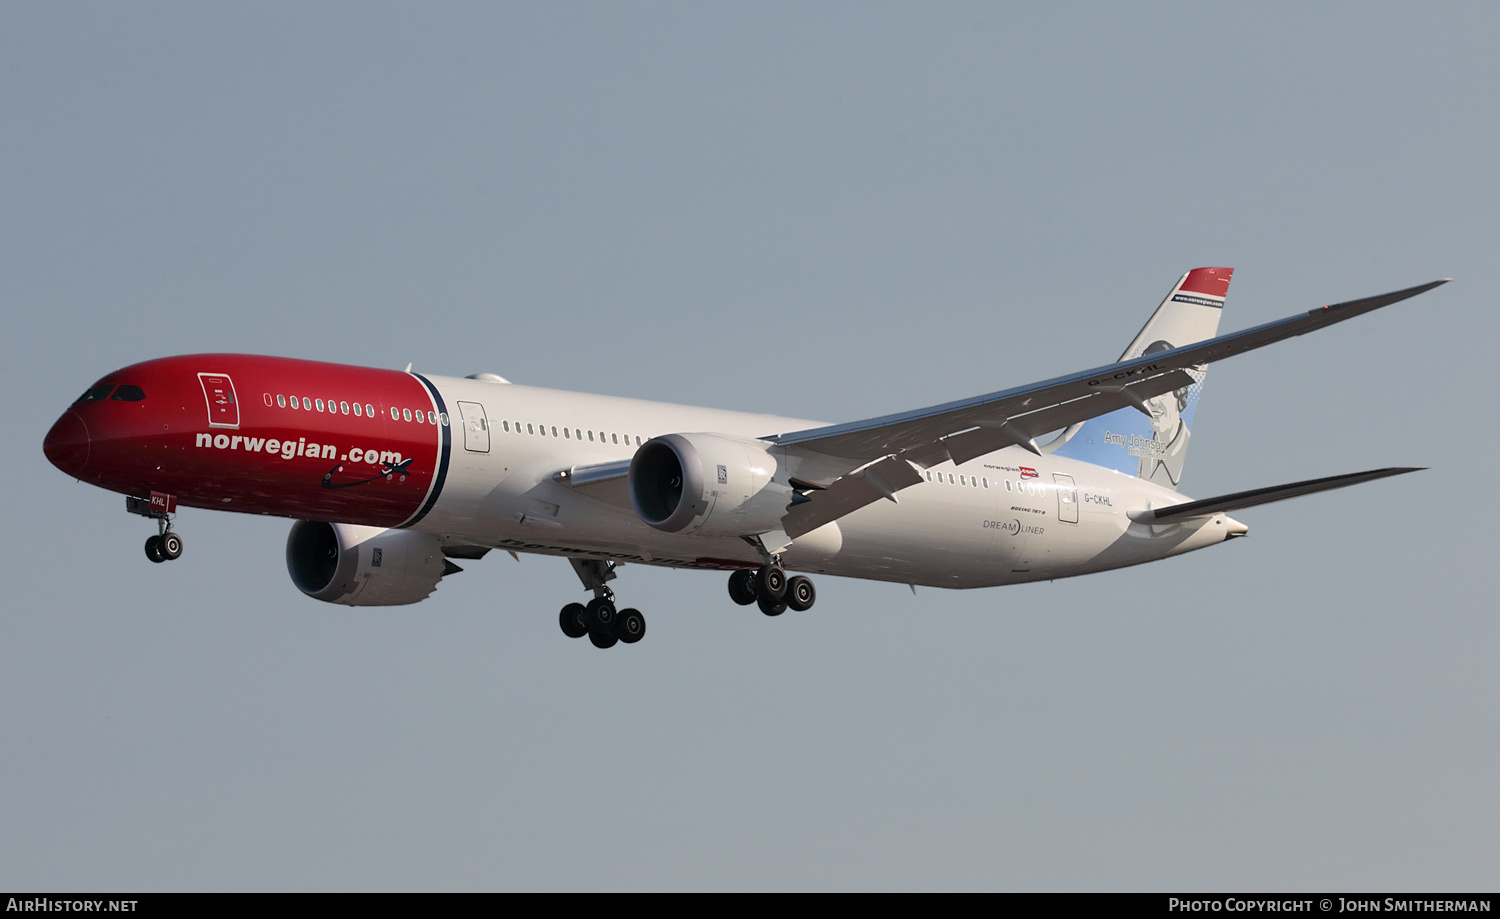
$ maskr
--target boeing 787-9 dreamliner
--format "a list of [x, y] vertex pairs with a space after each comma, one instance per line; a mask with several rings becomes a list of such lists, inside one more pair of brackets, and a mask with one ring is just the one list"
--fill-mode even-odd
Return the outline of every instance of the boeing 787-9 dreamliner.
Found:
[[424, 599], [464, 561], [496, 549], [567, 557], [591, 599], [561, 608], [561, 631], [602, 648], [640, 640], [647, 624], [638, 609], [617, 609], [610, 584], [622, 563], [729, 571], [729, 597], [772, 616], [813, 606], [817, 573], [947, 588], [978, 588], [1073, 576], [1148, 562], [1225, 542], [1248, 532], [1229, 512], [1415, 470], [1384, 468], [1193, 500], [1178, 491], [1207, 364], [1361, 315], [1430, 290], [1444, 281], [1324, 307], [1228, 335], [1216, 334], [1233, 269], [1199, 268], [1184, 274], [1116, 362], [1020, 387], [915, 410], [839, 424], [527, 387], [487, 373], [459, 378], [241, 354], [203, 354], [150, 360], [107, 373], [63, 413], [44, 439], [48, 460], [67, 474], [126, 496], [127, 509], [157, 521], [144, 552], [153, 563], [178, 559], [184, 542], [171, 523], [179, 505], [294, 518], [285, 553], [291, 581], [310, 598], [353, 606], [406, 605]]

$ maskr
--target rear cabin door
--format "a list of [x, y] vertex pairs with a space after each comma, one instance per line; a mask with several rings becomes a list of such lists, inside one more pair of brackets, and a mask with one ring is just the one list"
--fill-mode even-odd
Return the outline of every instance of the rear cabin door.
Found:
[[1073, 478], [1069, 475], [1053, 473], [1057, 493], [1058, 505], [1058, 520], [1063, 523], [1077, 524], [1079, 520], [1078, 500], [1076, 487]]

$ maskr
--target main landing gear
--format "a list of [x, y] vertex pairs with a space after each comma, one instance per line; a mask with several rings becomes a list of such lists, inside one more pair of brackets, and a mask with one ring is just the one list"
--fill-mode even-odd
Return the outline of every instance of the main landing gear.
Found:
[[728, 586], [731, 599], [741, 606], [756, 604], [766, 616], [779, 616], [788, 609], [804, 611], [812, 607], [816, 599], [816, 591], [810, 578], [799, 575], [788, 578], [778, 562], [755, 569], [740, 569], [730, 575]]
[[144, 550], [148, 559], [155, 563], [175, 560], [183, 554], [183, 541], [180, 535], [172, 530], [171, 513], [161, 505], [175, 506], [175, 501], [169, 496], [162, 495], [160, 504], [149, 500], [127, 496], [127, 511], [156, 520], [158, 524], [158, 534], [150, 537], [145, 541]]
[[615, 577], [615, 563], [601, 560], [569, 558], [585, 588], [594, 591], [595, 597], [586, 604], [571, 603], [561, 608], [559, 620], [560, 628], [568, 638], [588, 637], [594, 646], [603, 649], [612, 647], [618, 642], [632, 644], [644, 637], [646, 626], [645, 618], [638, 610], [631, 608], [616, 610], [613, 591], [606, 584]]

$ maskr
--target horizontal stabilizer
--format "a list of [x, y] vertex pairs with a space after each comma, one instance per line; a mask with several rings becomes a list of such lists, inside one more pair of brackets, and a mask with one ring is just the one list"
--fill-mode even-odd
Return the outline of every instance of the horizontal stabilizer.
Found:
[[1426, 467], [1392, 467], [1387, 468], [1334, 476], [1257, 489], [1165, 507], [1137, 516], [1143, 522], [1166, 521], [1224, 513], [1407, 473], [1418, 471]]

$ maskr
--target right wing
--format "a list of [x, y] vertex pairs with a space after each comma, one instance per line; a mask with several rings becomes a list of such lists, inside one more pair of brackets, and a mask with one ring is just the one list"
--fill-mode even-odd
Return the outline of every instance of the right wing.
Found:
[[912, 411], [762, 438], [775, 444], [844, 460], [848, 473], [803, 495], [807, 499], [793, 505], [783, 520], [787, 534], [796, 537], [879, 499], [896, 500], [894, 492], [924, 480], [917, 470], [951, 460], [958, 463], [1016, 444], [1040, 453], [1034, 437], [1132, 405], [1140, 408], [1145, 399], [1182, 387], [1193, 368], [1317, 330], [1421, 294], [1448, 282], [1443, 279], [1403, 290], [1327, 306], [1299, 315], [1163, 352], [1159, 352], [1038, 383]]

